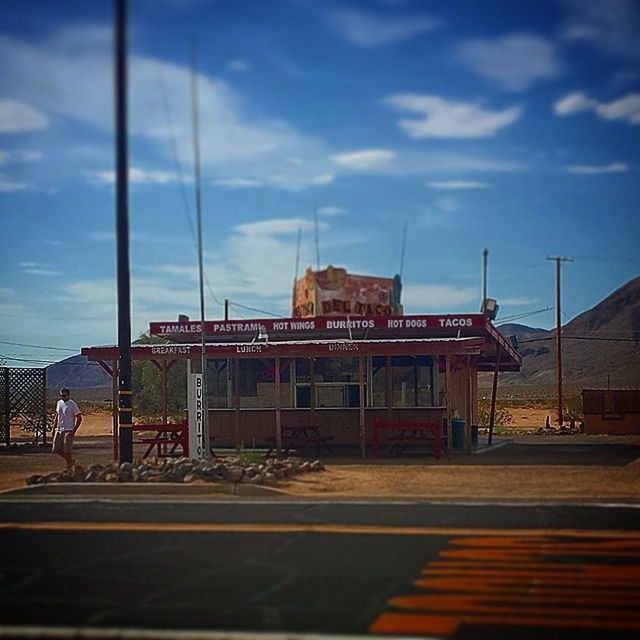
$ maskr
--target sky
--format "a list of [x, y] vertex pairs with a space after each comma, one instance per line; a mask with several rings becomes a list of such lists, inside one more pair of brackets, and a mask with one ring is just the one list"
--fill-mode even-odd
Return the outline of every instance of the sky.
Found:
[[[482, 294], [482, 251], [488, 249], [488, 294], [500, 304], [499, 318], [550, 329], [555, 323], [555, 267], [547, 256], [573, 257], [561, 267], [563, 323], [594, 305], [639, 273], [640, 202], [640, 2], [632, 0], [456, 0], [130, 0], [128, 23], [131, 301], [133, 338], [148, 329], [149, 322], [199, 316], [190, 54], [195, 50], [200, 127], [202, 210], [207, 319], [223, 317], [223, 300], [230, 299], [232, 319], [291, 315], [292, 278], [315, 264], [341, 266], [354, 273], [390, 277], [402, 271], [404, 313], [478, 313]], [[0, 358], [11, 366], [29, 366], [59, 360], [82, 347], [117, 343], [112, 3], [105, 0], [5, 0], [0, 17]]]

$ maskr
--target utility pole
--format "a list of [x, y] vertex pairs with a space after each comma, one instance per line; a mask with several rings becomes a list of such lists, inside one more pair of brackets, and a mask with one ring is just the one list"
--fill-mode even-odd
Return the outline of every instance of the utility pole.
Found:
[[127, 112], [127, 41], [126, 37], [127, 17], [127, 0], [114, 0], [114, 26], [115, 44], [114, 67], [114, 84], [116, 176], [116, 230], [118, 344], [119, 362], [117, 367], [118, 375], [118, 424], [119, 462], [132, 462], [133, 458], [132, 425], [133, 421], [132, 406], [130, 295], [129, 242]]
[[556, 314], [557, 370], [557, 384], [558, 406], [558, 420], [559, 426], [562, 426], [563, 420], [562, 372], [562, 340], [561, 333], [562, 329], [561, 322], [561, 264], [564, 262], [573, 262], [573, 258], [567, 257], [551, 256], [547, 256], [547, 260], [556, 262]]

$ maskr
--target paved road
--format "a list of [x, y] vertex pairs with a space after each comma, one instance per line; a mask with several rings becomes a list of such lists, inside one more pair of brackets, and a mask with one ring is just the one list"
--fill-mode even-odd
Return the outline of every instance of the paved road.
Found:
[[636, 606], [640, 593], [640, 510], [629, 506], [455, 505], [421, 503], [287, 503], [266, 501], [169, 503], [82, 500], [17, 502], [0, 501], [0, 620], [6, 632], [8, 625], [40, 625], [91, 628], [191, 629], [410, 635], [446, 638], [639, 638], [640, 616]]

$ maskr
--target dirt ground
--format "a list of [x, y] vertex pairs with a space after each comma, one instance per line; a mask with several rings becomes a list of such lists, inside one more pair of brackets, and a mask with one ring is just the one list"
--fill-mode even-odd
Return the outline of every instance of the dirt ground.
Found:
[[[497, 465], [475, 464], [483, 454], [478, 452], [472, 460], [463, 454], [456, 454], [452, 460], [404, 458], [370, 462], [338, 459], [326, 462], [327, 470], [323, 473], [300, 476], [283, 487], [285, 492], [294, 496], [336, 498], [362, 497], [484, 500], [488, 499], [541, 500], [575, 500], [640, 501], [640, 458], [625, 466], [569, 465]], [[544, 444], [640, 444], [640, 436], [619, 437], [574, 435], [566, 436], [541, 436], [529, 435], [543, 425], [549, 409], [513, 410], [514, 420], [509, 429], [503, 429], [500, 437], [523, 443]], [[62, 470], [62, 460], [44, 448], [35, 451], [27, 447], [3, 452], [0, 456], [0, 491], [24, 487], [27, 475]], [[76, 440], [75, 457], [79, 464], [106, 463], [113, 459], [112, 427], [111, 414], [105, 412], [86, 415]]]

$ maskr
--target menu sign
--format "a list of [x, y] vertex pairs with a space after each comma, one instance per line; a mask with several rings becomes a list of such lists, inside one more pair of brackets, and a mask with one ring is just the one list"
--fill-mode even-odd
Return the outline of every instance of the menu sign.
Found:
[[[342, 336], [351, 332], [366, 333], [370, 338], [382, 333], [386, 338], [420, 335], [427, 338], [430, 334], [451, 336], [477, 334], [474, 329], [485, 329], [487, 321], [483, 314], [448, 314], [444, 315], [381, 316], [354, 317], [350, 316], [334, 316], [299, 319], [294, 318], [216, 321], [205, 321], [205, 334], [211, 340], [219, 340], [243, 338], [280, 339], [287, 338], [291, 339]], [[201, 322], [186, 321], [188, 322], [150, 322], [150, 334], [174, 339], [195, 339], [201, 332]]]

